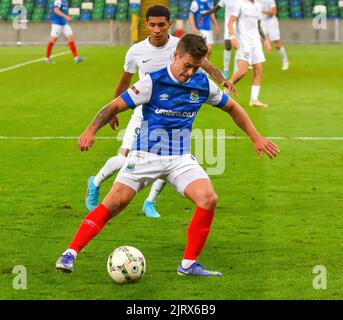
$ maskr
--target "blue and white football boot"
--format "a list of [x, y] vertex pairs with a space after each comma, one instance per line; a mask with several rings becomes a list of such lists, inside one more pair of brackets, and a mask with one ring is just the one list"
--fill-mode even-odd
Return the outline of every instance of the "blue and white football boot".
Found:
[[217, 277], [222, 276], [222, 273], [217, 271], [215, 271], [207, 270], [204, 266], [197, 262], [195, 262], [188, 268], [183, 268], [181, 264], [179, 266], [177, 271], [178, 275], [182, 275], [201, 276], [213, 276]]
[[150, 201], [146, 200], [145, 200], [143, 205], [142, 212], [144, 214], [148, 217], [153, 218], [159, 218], [160, 216], [160, 215], [157, 211], [155, 207], [155, 202]]
[[60, 256], [56, 263], [56, 270], [65, 273], [71, 273], [73, 270], [74, 266], [75, 256], [71, 253], [69, 252], [65, 254]]

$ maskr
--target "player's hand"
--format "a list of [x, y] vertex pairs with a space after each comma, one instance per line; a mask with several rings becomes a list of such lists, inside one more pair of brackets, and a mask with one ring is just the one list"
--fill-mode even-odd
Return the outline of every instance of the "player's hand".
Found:
[[66, 19], [66, 20], [70, 22], [74, 19], [70, 16], [67, 16]]
[[239, 43], [237, 39], [233, 39], [231, 40], [231, 44], [236, 50], [239, 46]]
[[226, 80], [222, 82], [222, 85], [225, 87], [224, 92], [224, 93], [229, 94], [231, 94], [235, 96], [236, 98], [238, 95], [235, 88], [234, 87], [233, 83], [231, 81], [227, 80]]
[[196, 27], [193, 31], [194, 34], [199, 34], [200, 32]]
[[220, 35], [221, 31], [219, 26], [217, 24], [215, 27], [215, 33], [218, 35]]
[[260, 157], [263, 157], [263, 153], [264, 153], [271, 159], [275, 158], [279, 152], [279, 149], [277, 145], [272, 142], [268, 139], [261, 136], [256, 140], [253, 142], [254, 148], [257, 153]]
[[88, 151], [94, 143], [95, 138], [95, 134], [94, 134], [88, 130], [87, 130], [83, 133], [82, 133], [78, 140], [78, 146], [81, 151]]
[[109, 124], [112, 128], [113, 130], [117, 130], [119, 126], [119, 119], [116, 114], [109, 122]]
[[272, 49], [272, 47], [270, 41], [267, 39], [265, 39], [264, 42], [264, 47], [266, 51], [271, 51]]

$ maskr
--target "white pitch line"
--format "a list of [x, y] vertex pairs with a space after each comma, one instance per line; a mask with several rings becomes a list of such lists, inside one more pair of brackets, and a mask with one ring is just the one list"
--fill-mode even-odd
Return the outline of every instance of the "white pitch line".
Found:
[[[17, 136], [0, 136], [0, 140], [76, 140], [80, 137], [74, 136], [35, 136], [29, 137], [21, 136], [23, 137]], [[304, 141], [308, 140], [321, 141], [343, 141], [343, 137], [283, 137], [268, 137], [269, 139], [274, 140], [297, 140]], [[249, 139], [248, 137], [240, 136], [223, 136], [213, 137], [205, 136], [204, 139], [213, 139], [211, 138], [217, 139], [224, 140], [222, 139], [229, 140], [236, 140]], [[114, 140], [118, 137], [114, 136], [100, 136], [95, 138], [98, 140]], [[194, 139], [197, 137], [191, 137]]]
[[[0, 69], [0, 73], [4, 72], [18, 68], [31, 64], [43, 61], [46, 59], [44, 58], [41, 58], [37, 59], [29, 61], [15, 65], [11, 66], [6, 68]], [[51, 56], [51, 57], [55, 57], [67, 54], [70, 51], [65, 51]]]

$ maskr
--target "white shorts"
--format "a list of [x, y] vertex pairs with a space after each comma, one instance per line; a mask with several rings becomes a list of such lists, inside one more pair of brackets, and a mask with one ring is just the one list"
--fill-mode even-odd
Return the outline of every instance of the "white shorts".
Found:
[[121, 148], [131, 150], [134, 143], [136, 139], [138, 132], [141, 127], [141, 125], [143, 118], [142, 110], [142, 106], [139, 106], [134, 109], [134, 113], [132, 115], [125, 131]]
[[211, 30], [200, 30], [200, 34], [205, 38], [208, 45], [213, 45], [214, 41], [213, 40], [213, 31]]
[[270, 22], [264, 21], [262, 21], [262, 26], [266, 34], [266, 35], [272, 43], [273, 42], [279, 40], [280, 40], [280, 35], [279, 22], [276, 20], [274, 20]]
[[262, 44], [249, 45], [245, 45], [239, 42], [239, 46], [236, 52], [236, 59], [239, 60], [243, 60], [247, 62], [252, 65], [265, 62], [265, 58], [262, 46]]
[[51, 37], [58, 38], [62, 31], [65, 37], [73, 35], [72, 29], [71, 28], [69, 24], [64, 25], [52, 24], [51, 27]]
[[137, 192], [149, 184], [157, 179], [162, 179], [167, 181], [182, 195], [184, 195], [184, 191], [189, 184], [194, 181], [200, 179], [210, 179], [204, 169], [200, 166], [195, 158], [190, 154], [186, 154], [179, 156], [160, 156], [156, 154], [143, 151], [135, 151], [130, 152], [124, 164], [116, 177], [115, 181], [124, 184], [128, 186]]

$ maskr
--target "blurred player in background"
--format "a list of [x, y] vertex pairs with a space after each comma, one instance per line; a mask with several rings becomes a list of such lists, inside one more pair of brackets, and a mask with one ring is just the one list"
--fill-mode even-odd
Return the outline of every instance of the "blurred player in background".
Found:
[[[214, 14], [216, 12], [220, 9], [224, 7], [225, 7], [225, 11], [224, 34], [224, 43], [225, 47], [223, 53], [223, 73], [225, 78], [228, 79], [230, 74], [229, 71], [231, 56], [231, 50], [232, 48], [231, 41], [229, 38], [229, 32], [228, 25], [230, 16], [234, 9], [237, 0], [220, 0], [214, 8], [206, 12], [202, 13], [202, 17], [203, 17]], [[234, 22], [234, 33], [236, 29], [236, 24]]]
[[282, 45], [280, 38], [280, 34], [279, 23], [276, 15], [277, 13], [277, 8], [274, 0], [258, 0], [262, 7], [262, 26], [264, 31], [266, 35], [269, 39], [274, 45], [277, 50], [278, 50], [282, 60], [282, 70], [287, 70], [289, 66], [289, 63], [285, 48]]
[[217, 22], [215, 15], [211, 14], [210, 16], [202, 17], [202, 13], [206, 12], [213, 8], [213, 0], [193, 0], [191, 4], [189, 18], [190, 25], [193, 32], [197, 34], [199, 33], [206, 39], [207, 43], [208, 50], [207, 59], [210, 59], [212, 48], [214, 41], [212, 26], [213, 23], [214, 29], [217, 35], [221, 32]]
[[54, 12], [52, 16], [51, 36], [46, 49], [46, 56], [45, 61], [50, 64], [52, 64], [55, 62], [50, 58], [53, 47], [61, 33], [62, 32], [67, 39], [69, 47], [73, 55], [75, 63], [79, 63], [85, 60], [85, 58], [79, 57], [75, 43], [73, 37], [73, 33], [71, 28], [68, 22], [72, 21], [72, 17], [68, 15], [68, 2], [65, 0], [54, 0]]
[[[209, 270], [200, 264], [197, 260], [208, 238], [215, 213], [217, 197], [209, 177], [190, 152], [190, 139], [193, 122], [201, 106], [206, 103], [218, 108], [232, 118], [238, 126], [249, 136], [257, 153], [261, 156], [265, 153], [272, 159], [278, 154], [278, 147], [269, 140], [261, 136], [242, 107], [220, 90], [216, 84], [203, 73], [197, 71], [202, 64], [208, 50], [205, 39], [199, 35], [187, 34], [179, 42], [173, 56], [173, 64], [147, 75], [134, 84], [135, 85], [101, 109], [80, 137], [78, 142], [79, 150], [86, 151], [92, 147], [97, 132], [112, 119], [115, 114], [142, 105], [145, 124], [141, 129], [134, 147], [118, 175], [112, 188], [101, 204], [85, 217], [69, 246], [55, 263], [58, 271], [69, 273], [73, 271], [75, 260], [78, 254], [103, 228], [109, 220], [123, 211], [133, 199], [138, 191], [142, 190], [149, 182], [161, 177], [165, 179], [182, 195], [192, 201], [196, 208], [187, 230], [187, 241], [182, 260], [177, 270], [178, 275], [193, 276], [222, 276], [220, 272]], [[161, 139], [156, 141], [156, 135]]]
[[[271, 45], [262, 28], [261, 25], [262, 12], [260, 3], [254, 0], [238, 0], [234, 10], [231, 14], [229, 21], [229, 38], [234, 48], [237, 48], [236, 55], [238, 69], [232, 76], [230, 80], [233, 84], [240, 80], [247, 73], [249, 64], [250, 62], [253, 67], [253, 80], [251, 89], [250, 106], [263, 107], [268, 107], [268, 105], [258, 101], [262, 76], [262, 64], [265, 60], [261, 39], [262, 38], [266, 50], [271, 50]], [[235, 34], [234, 24], [237, 20], [237, 38]]]
[[[176, 37], [169, 35], [169, 31], [171, 24], [169, 10], [165, 7], [160, 5], [156, 5], [149, 8], [146, 14], [147, 28], [149, 32], [149, 37], [142, 41], [133, 45], [128, 51], [125, 58], [124, 71], [115, 92], [115, 96], [117, 97], [128, 89], [134, 75], [138, 70], [140, 79], [149, 73], [157, 70], [169, 65], [172, 61], [173, 54], [180, 39]], [[120, 150], [117, 156], [110, 158], [96, 176], [91, 176], [88, 180], [88, 187], [86, 199], [86, 206], [89, 211], [93, 210], [99, 203], [99, 196], [101, 184], [121, 168], [136, 139], [137, 133], [140, 129], [143, 118], [142, 106], [136, 108], [127, 126]], [[160, 217], [155, 205], [157, 199], [165, 184], [165, 180], [159, 179], [153, 183], [149, 196], [144, 202], [142, 211], [147, 217], [156, 218]], [[223, 74], [205, 59], [202, 64], [202, 68], [218, 82], [230, 90], [232, 89], [231, 84], [224, 78]], [[110, 123], [114, 130], [118, 124], [118, 119], [114, 118]]]

